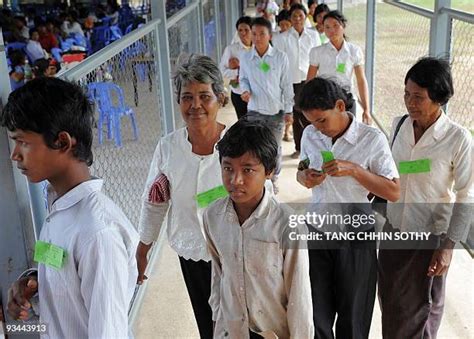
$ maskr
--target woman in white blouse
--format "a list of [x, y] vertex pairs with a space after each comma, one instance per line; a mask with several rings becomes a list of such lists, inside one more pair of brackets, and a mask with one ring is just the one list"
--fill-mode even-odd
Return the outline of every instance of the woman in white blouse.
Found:
[[451, 260], [455, 244], [466, 237], [472, 218], [474, 200], [472, 138], [469, 131], [451, 120], [442, 109], [454, 93], [449, 62], [429, 57], [419, 60], [408, 72], [405, 78], [405, 104], [408, 112], [407, 116], [396, 118], [392, 130], [398, 130], [398, 133], [392, 132], [393, 156], [399, 168], [401, 196], [398, 204], [388, 203], [387, 210], [388, 221], [387, 228], [395, 231], [427, 232], [431, 233], [428, 243], [421, 249], [418, 244], [409, 243], [410, 247], [402, 250], [392, 249], [380, 249], [379, 254], [379, 297], [382, 313], [383, 338], [435, 338], [442, 318], [445, 293], [446, 277]]
[[[355, 74], [361, 105], [363, 110], [362, 115], [362, 121], [367, 124], [371, 124], [368, 86], [363, 67], [364, 60], [362, 51], [360, 47], [347, 41], [345, 35], [346, 19], [342, 14], [337, 11], [331, 11], [324, 16], [323, 22], [325, 34], [329, 40], [329, 42], [320, 46], [314, 47], [310, 52], [310, 64], [307, 75], [307, 80], [310, 80], [317, 76], [321, 76], [327, 78], [331, 78], [337, 81], [340, 86], [354, 96], [355, 92], [352, 83], [353, 75]], [[355, 104], [351, 112], [355, 114]]]
[[170, 245], [178, 254], [183, 275], [191, 301], [201, 338], [212, 338], [213, 325], [212, 320], [212, 312], [208, 302], [211, 284], [211, 269], [210, 258], [202, 229], [203, 225], [202, 218], [204, 208], [214, 199], [222, 195], [222, 183], [219, 159], [215, 146], [225, 132], [225, 126], [216, 121], [218, 110], [227, 103], [222, 76], [216, 63], [207, 56], [192, 54], [178, 65], [174, 77], [174, 86], [181, 113], [186, 126], [162, 138], [159, 142], [155, 151], [144, 193], [140, 221], [140, 242], [136, 253], [139, 272], [138, 283], [141, 284], [146, 278], [144, 274], [147, 264], [147, 254], [153, 242], [157, 240], [166, 212], [168, 212], [167, 224], [167, 234]]

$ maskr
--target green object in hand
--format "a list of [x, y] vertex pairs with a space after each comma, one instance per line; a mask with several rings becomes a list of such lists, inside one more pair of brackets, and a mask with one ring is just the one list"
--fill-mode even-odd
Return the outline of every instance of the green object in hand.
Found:
[[431, 170], [431, 160], [429, 159], [418, 159], [420, 160], [408, 161], [403, 161], [399, 162], [399, 173], [402, 174], [414, 174], [419, 173], [430, 172]]
[[66, 251], [59, 247], [53, 244], [41, 241], [37, 241], [35, 245], [34, 261], [50, 266], [56, 269], [62, 268], [66, 255]]
[[270, 70], [270, 65], [264, 61], [263, 60], [260, 64], [260, 69], [264, 72], [266, 73], [267, 72]]
[[331, 161], [335, 159], [333, 153], [330, 151], [321, 151], [322, 159], [323, 159], [323, 163], [326, 163]]
[[206, 207], [216, 200], [220, 198], [222, 198], [228, 196], [228, 192], [227, 191], [223, 185], [214, 188], [210, 190], [197, 194], [196, 197], [197, 204], [199, 208], [204, 208]]

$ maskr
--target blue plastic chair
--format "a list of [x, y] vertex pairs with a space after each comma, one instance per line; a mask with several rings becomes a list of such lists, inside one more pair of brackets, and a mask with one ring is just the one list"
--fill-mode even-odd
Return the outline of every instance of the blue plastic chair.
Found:
[[99, 26], [93, 28], [92, 41], [92, 48], [93, 52], [96, 52], [110, 43], [111, 35], [110, 27], [106, 26]]
[[110, 42], [120, 39], [123, 35], [121, 29], [116, 25], [112, 25], [114, 26], [110, 26], [110, 30], [111, 34]]
[[[120, 124], [122, 116], [128, 116], [130, 119], [134, 136], [134, 140], [138, 140], [138, 132], [136, 124], [136, 119], [135, 112], [129, 107], [125, 103], [122, 89], [116, 84], [109, 82], [88, 83], [88, 91], [90, 98], [95, 101], [99, 113], [98, 126], [98, 138], [99, 144], [103, 144], [103, 136], [102, 136], [104, 122], [107, 126], [107, 135], [108, 139], [114, 137], [116, 146], [121, 148], [122, 144]], [[114, 102], [114, 93], [116, 97], [116, 105]]]
[[14, 50], [21, 50], [25, 55], [26, 53], [25, 51], [26, 47], [26, 43], [20, 42], [13, 42], [9, 43], [5, 46], [7, 57], [11, 51]]

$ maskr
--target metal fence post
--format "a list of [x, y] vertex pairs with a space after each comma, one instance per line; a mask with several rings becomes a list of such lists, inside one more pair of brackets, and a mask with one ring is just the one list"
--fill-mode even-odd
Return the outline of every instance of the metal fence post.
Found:
[[[430, 38], [429, 55], [435, 57], [443, 57], [449, 60], [451, 59], [451, 41], [452, 21], [447, 12], [440, 11], [444, 8], [451, 8], [451, 0], [435, 0], [434, 14], [431, 20], [430, 33]], [[447, 114], [448, 112], [448, 103], [442, 107]]]
[[375, 45], [376, 15], [376, 1], [368, 1], [366, 7], [367, 5], [366, 24], [366, 50], [365, 71], [368, 84], [369, 92], [369, 102], [370, 110], [373, 114], [374, 109], [374, 105], [375, 71]]
[[[337, 10], [342, 13], [343, 11], [343, 0], [337, 0]], [[369, 1], [370, 3], [370, 0]]]
[[198, 0], [198, 5], [197, 9], [198, 17], [198, 35], [197, 40], [199, 43], [199, 49], [201, 54], [206, 54], [205, 34], [204, 30], [205, 24], [203, 6], [203, 2], [202, 0]]
[[214, 2], [214, 17], [216, 30], [215, 35], [216, 33], [216, 53], [217, 55], [216, 62], [219, 63], [223, 52], [223, 48], [221, 40], [221, 30], [220, 13], [220, 9], [219, 0], [213, 0]]
[[447, 12], [440, 11], [443, 8], [451, 8], [451, 0], [435, 0], [435, 4], [434, 13], [433, 17], [431, 21], [430, 34], [430, 43], [429, 52], [431, 56], [438, 57], [449, 57], [451, 49], [451, 20]]
[[156, 1], [152, 1], [152, 17], [160, 19], [159, 25], [156, 25], [155, 32], [156, 40], [154, 53], [158, 57], [157, 61], [155, 57], [155, 66], [159, 71], [159, 76], [157, 76], [157, 81], [160, 85], [160, 93], [161, 111], [162, 135], [165, 135], [175, 130], [175, 125], [172, 84], [170, 74], [171, 76], [171, 69], [169, 47], [168, 36], [168, 32], [166, 24], [166, 13], [165, 0], [158, 0]]

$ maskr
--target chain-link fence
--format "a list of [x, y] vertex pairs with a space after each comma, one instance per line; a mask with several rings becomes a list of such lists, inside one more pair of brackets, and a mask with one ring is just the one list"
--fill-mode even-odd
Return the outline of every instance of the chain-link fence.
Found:
[[[199, 38], [200, 36], [199, 32], [200, 28], [199, 23], [199, 11], [197, 7], [195, 9], [172, 26], [168, 28], [168, 34], [170, 55], [171, 71], [174, 72], [178, 58], [184, 54], [199, 53], [201, 49]], [[176, 128], [182, 127], [184, 123], [181, 116], [179, 107], [177, 100], [173, 100], [175, 116]]]
[[385, 131], [390, 131], [392, 121], [394, 117], [405, 114], [406, 110], [403, 99], [404, 87], [404, 78], [408, 69], [421, 57], [429, 54], [430, 19], [384, 3], [377, 4], [376, 28], [375, 86], [374, 90], [374, 109], [373, 113], [377, 118]]
[[[104, 62], [98, 65], [92, 70], [74, 79], [87, 91], [90, 98], [95, 104], [96, 114], [96, 122], [93, 145], [94, 162], [91, 168], [92, 175], [103, 178], [105, 182], [104, 191], [110, 198], [120, 206], [133, 224], [137, 227], [139, 217], [141, 196], [154, 150], [161, 135], [160, 126], [160, 115], [159, 89], [156, 80], [159, 75], [155, 65], [155, 57], [154, 52], [156, 42], [153, 31], [119, 51]], [[119, 120], [118, 126], [114, 124], [115, 119]]]
[[218, 60], [217, 49], [217, 26], [216, 21], [217, 21], [215, 3], [213, 0], [203, 1], [203, 8], [204, 28], [205, 50], [205, 54], [217, 61]]
[[474, 134], [474, 121], [473, 117], [474, 103], [474, 77], [472, 76], [474, 61], [474, 25], [469, 23], [454, 19], [452, 22], [452, 33], [451, 38], [452, 46], [451, 59], [455, 93], [449, 104], [448, 110], [450, 118], [468, 129]]

